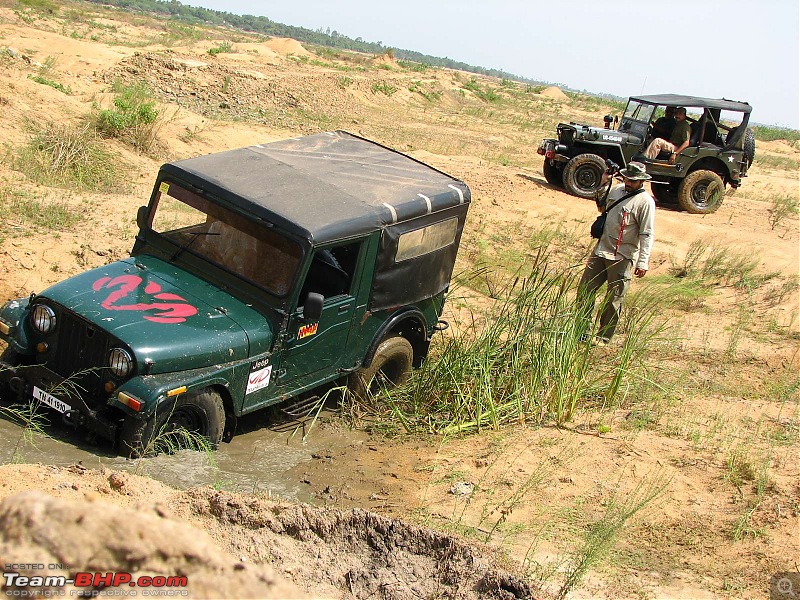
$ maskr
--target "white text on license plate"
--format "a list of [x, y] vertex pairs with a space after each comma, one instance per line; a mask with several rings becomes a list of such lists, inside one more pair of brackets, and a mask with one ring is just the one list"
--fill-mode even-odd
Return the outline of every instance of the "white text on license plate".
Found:
[[33, 395], [34, 399], [38, 400], [44, 404], [53, 408], [62, 413], [66, 413], [70, 410], [70, 406], [61, 400], [35, 386], [33, 388]]

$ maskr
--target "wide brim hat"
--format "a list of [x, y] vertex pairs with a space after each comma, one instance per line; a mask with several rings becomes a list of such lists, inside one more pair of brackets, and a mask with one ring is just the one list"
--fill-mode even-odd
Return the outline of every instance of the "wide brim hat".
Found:
[[627, 179], [634, 180], [649, 180], [653, 178], [646, 172], [646, 168], [643, 163], [632, 161], [624, 169], [620, 170], [620, 175]]

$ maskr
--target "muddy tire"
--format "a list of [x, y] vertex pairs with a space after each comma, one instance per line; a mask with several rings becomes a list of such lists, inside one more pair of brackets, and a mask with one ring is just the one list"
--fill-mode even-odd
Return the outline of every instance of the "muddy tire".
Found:
[[543, 173], [546, 180], [549, 184], [562, 188], [564, 187], [563, 172], [563, 168], [559, 166], [560, 163], [551, 163], [550, 159], [545, 159], [543, 166]]
[[743, 152], [746, 162], [748, 170], [753, 162], [756, 150], [756, 141], [754, 131], [750, 128], [746, 128], [743, 140]]
[[400, 385], [408, 380], [411, 372], [413, 360], [413, 350], [409, 341], [402, 337], [392, 336], [383, 340], [377, 349], [369, 367], [359, 369], [350, 375], [348, 382], [348, 387], [356, 398], [363, 401], [367, 401], [383, 389]]
[[[225, 425], [225, 413], [223, 403], [219, 394], [209, 389], [205, 389], [198, 392], [183, 394], [160, 404], [155, 414], [145, 421], [130, 416], [125, 419], [120, 436], [119, 450], [124, 456], [137, 457], [174, 451], [183, 447], [191, 447], [196, 449], [195, 436], [203, 436], [211, 448], [216, 449], [222, 439]], [[188, 437], [185, 432], [190, 432]]]
[[593, 199], [595, 192], [601, 187], [601, 177], [606, 169], [606, 165], [604, 161], [600, 156], [593, 154], [582, 154], [572, 158], [564, 168], [563, 177], [563, 182], [566, 189], [572, 194], [584, 198]]
[[705, 170], [698, 170], [688, 174], [679, 186], [678, 195], [678, 202], [683, 209], [692, 214], [710, 214], [715, 212], [722, 203], [725, 193], [725, 187], [722, 179], [716, 172]]

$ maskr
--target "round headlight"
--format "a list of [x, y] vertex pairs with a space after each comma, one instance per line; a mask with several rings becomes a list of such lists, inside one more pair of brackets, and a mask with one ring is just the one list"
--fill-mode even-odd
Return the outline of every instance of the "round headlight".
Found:
[[48, 306], [42, 304], [38, 304], [32, 309], [31, 316], [31, 323], [38, 332], [45, 334], [52, 332], [55, 328], [56, 324], [56, 316], [53, 310]]
[[119, 348], [114, 348], [109, 353], [109, 368], [115, 376], [122, 378], [127, 377], [132, 372], [133, 364], [133, 360], [130, 354], [126, 350]]

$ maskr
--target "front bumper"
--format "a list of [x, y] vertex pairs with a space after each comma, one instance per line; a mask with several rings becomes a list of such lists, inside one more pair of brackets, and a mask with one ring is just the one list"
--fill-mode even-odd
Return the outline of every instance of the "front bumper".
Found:
[[[63, 421], [68, 425], [84, 427], [103, 438], [115, 442], [122, 414], [114, 409], [105, 405], [105, 400], [100, 400], [103, 404], [98, 408], [94, 409], [89, 406], [78, 390], [66, 383], [64, 378], [42, 365], [28, 365], [16, 366], [0, 361], [0, 383], [8, 386], [13, 398], [22, 403], [37, 403], [44, 408], [62, 416]], [[33, 387], [35, 386], [60, 400], [68, 408], [63, 412], [51, 408], [33, 397]]]

